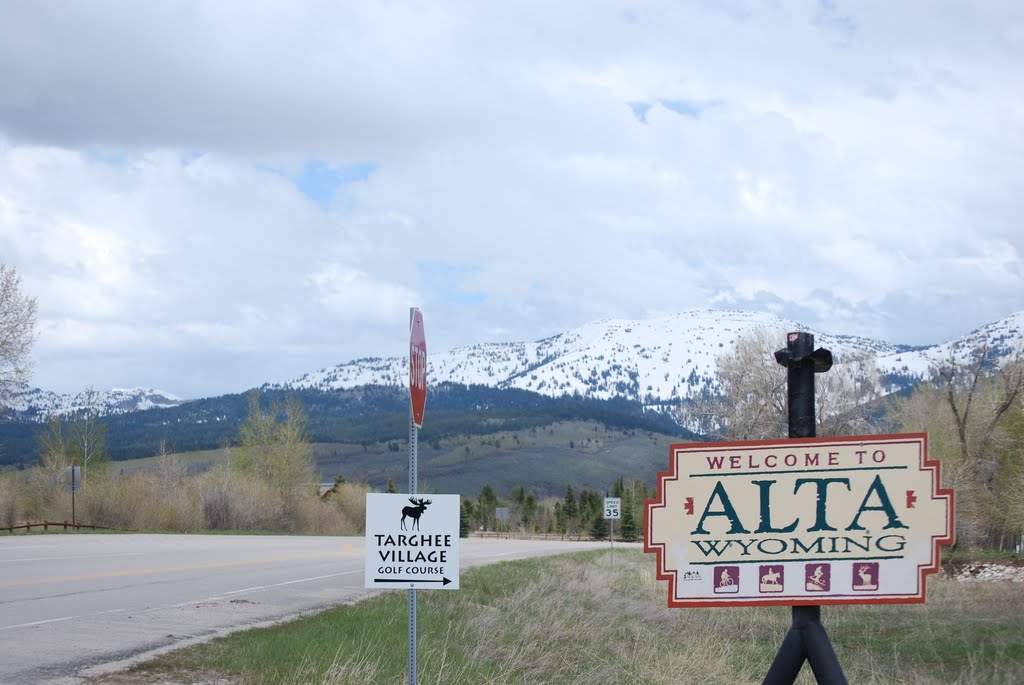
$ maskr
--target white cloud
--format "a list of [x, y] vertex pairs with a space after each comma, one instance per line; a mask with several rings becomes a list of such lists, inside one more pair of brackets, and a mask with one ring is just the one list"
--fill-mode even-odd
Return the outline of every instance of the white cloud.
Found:
[[[1024, 177], [1023, 11], [1016, 3], [690, 3], [658, 2], [462, 3], [104, 2], [81, 6], [43, 1], [0, 8], [0, 259], [14, 264], [39, 302], [43, 323], [34, 380], [56, 390], [154, 383], [185, 396], [236, 390], [363, 355], [401, 354], [409, 305], [423, 307], [434, 350], [485, 340], [536, 338], [600, 316], [634, 317], [712, 303], [769, 308], [817, 327], [905, 342], [935, 342], [1024, 307], [1020, 178]], [[314, 161], [325, 170], [363, 170], [337, 183], [333, 199], [303, 194], [298, 180]], [[444, 279], [421, 267], [443, 264]]]

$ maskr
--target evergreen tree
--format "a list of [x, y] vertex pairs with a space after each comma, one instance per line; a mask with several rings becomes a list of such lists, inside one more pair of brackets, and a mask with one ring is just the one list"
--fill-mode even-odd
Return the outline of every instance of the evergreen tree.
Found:
[[579, 517], [581, 521], [587, 522], [591, 521], [595, 513], [600, 513], [603, 517], [603, 497], [600, 493], [587, 489], [581, 491], [579, 498]]
[[386, 492], [392, 494], [397, 493], [397, 490], [392, 478], [388, 477], [386, 488]]
[[497, 496], [492, 486], [488, 483], [483, 486], [477, 500], [477, 516], [479, 524], [487, 530], [493, 530], [496, 513], [495, 510], [499, 504]]
[[580, 513], [574, 490], [571, 485], [568, 485], [566, 491], [563, 505], [564, 527], [566, 533], [573, 533], [578, 527]]
[[620, 537], [625, 541], [634, 541], [639, 539], [640, 532], [637, 522], [637, 518], [634, 512], [635, 503], [630, 491], [626, 490], [622, 500], [622, 506], [619, 530]]
[[590, 519], [590, 534], [594, 539], [601, 540], [608, 538], [609, 528], [609, 522], [604, 518], [602, 509], [592, 515]]
[[525, 525], [532, 526], [534, 523], [536, 517], [538, 505], [535, 497], [533, 493], [529, 493], [524, 500], [522, 506], [522, 520]]
[[557, 525], [558, 532], [562, 534], [566, 533], [566, 528], [567, 522], [562, 501], [556, 501], [554, 507], [554, 518]]
[[470, 523], [473, 513], [473, 505], [472, 501], [468, 499], [462, 499], [460, 507], [459, 534], [460, 538], [468, 538], [470, 531]]
[[615, 482], [612, 489], [612, 497], [620, 498], [624, 498], [625, 488], [624, 480], [621, 475]]

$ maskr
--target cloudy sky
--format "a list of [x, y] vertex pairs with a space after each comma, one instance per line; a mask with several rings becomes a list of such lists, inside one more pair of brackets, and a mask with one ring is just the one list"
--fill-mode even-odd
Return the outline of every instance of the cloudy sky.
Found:
[[0, 3], [0, 261], [16, 268], [40, 307], [33, 385], [61, 391], [142, 385], [193, 397], [239, 391], [359, 357], [404, 355], [408, 348], [408, 307], [423, 309], [428, 349], [439, 350], [480, 342], [537, 339], [595, 319], [645, 317], [704, 306], [770, 311], [822, 330], [917, 344], [940, 342], [1024, 308], [1024, 4], [1017, 0], [959, 1], [729, 0], [472, 2], [465, 1], [13, 1]]

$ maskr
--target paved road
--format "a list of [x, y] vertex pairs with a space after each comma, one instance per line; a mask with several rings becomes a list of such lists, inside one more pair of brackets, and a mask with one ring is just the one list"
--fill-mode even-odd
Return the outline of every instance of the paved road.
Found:
[[[114, 664], [235, 630], [358, 599], [372, 593], [363, 588], [364, 540], [353, 537], [214, 536], [190, 535], [51, 535], [0, 537], [0, 685], [34, 685], [78, 682], [77, 674], [101, 670]], [[472, 539], [460, 542], [461, 568], [504, 560], [601, 547], [608, 543], [587, 543]]]

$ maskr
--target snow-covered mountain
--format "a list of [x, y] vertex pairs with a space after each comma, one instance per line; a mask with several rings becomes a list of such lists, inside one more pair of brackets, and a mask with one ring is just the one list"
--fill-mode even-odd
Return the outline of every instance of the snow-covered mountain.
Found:
[[[890, 376], [893, 391], [925, 378], [931, 365], [954, 357], [964, 362], [986, 344], [997, 359], [1024, 347], [1024, 310], [983, 327], [960, 338], [932, 346], [915, 347], [813, 330], [801, 324], [769, 313], [702, 309], [694, 309], [644, 320], [609, 319], [592, 322], [551, 337], [531, 342], [483, 343], [437, 353], [428, 347], [428, 383], [450, 382], [529, 390], [549, 396], [576, 395], [596, 399], [621, 397], [647, 405], [671, 405], [706, 390], [715, 391], [718, 358], [731, 351], [736, 339], [761, 327], [777, 337], [781, 348], [788, 330], [813, 332], [816, 345], [832, 350], [836, 365], [857, 355], [872, 354], [880, 371]], [[371, 384], [401, 386], [408, 385], [408, 363], [405, 357], [357, 359], [284, 382], [266, 384], [266, 388], [333, 390]], [[95, 392], [92, 402], [104, 415], [183, 404], [182, 398], [159, 390], [134, 388]], [[42, 420], [50, 414], [67, 414], [82, 410], [90, 403], [86, 392], [71, 396], [35, 389], [22, 394], [15, 408], [23, 420]]]
[[[598, 399], [623, 397], [646, 404], [671, 403], [700, 393], [703, 389], [716, 390], [717, 359], [730, 351], [737, 338], [759, 328], [778, 333], [779, 347], [784, 347], [784, 332], [800, 330], [814, 333], [816, 345], [831, 349], [837, 365], [856, 355], [874, 355], [879, 371], [902, 378], [904, 383], [925, 379], [930, 364], [949, 359], [951, 354], [964, 361], [985, 343], [999, 356], [1024, 346], [1024, 311], [979, 329], [959, 339], [928, 347], [908, 347], [859, 337], [828, 334], [771, 314], [751, 312], [696, 309], [646, 320], [599, 320], [536, 342], [484, 343], [438, 353], [428, 352], [428, 378], [430, 383], [448, 382], [530, 390], [550, 396], [577, 395]], [[403, 385], [409, 383], [406, 357], [358, 359], [270, 386], [281, 388], [342, 389], [368, 384]]]
[[72, 415], [92, 408], [102, 415], [111, 415], [144, 410], [153, 408], [172, 407], [184, 403], [184, 399], [164, 391], [146, 388], [118, 388], [107, 390], [94, 390], [88, 389], [77, 394], [61, 394], [50, 391], [34, 388], [20, 394], [13, 404], [13, 410], [30, 420], [42, 420], [51, 415]]

